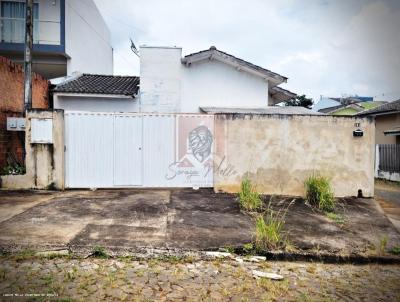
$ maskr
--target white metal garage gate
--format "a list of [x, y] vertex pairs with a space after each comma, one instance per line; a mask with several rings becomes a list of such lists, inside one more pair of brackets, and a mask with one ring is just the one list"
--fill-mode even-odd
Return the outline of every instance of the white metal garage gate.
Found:
[[213, 163], [214, 119], [213, 115], [167, 114], [129, 114], [86, 112], [75, 112], [65, 111], [65, 187], [70, 188], [92, 188], [133, 187], [137, 186], [146, 187], [213, 187]]

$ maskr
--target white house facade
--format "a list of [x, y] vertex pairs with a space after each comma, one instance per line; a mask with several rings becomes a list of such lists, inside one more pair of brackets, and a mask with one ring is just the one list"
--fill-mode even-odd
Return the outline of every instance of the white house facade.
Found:
[[[142, 46], [140, 50], [140, 77], [141, 81], [140, 94], [141, 109], [145, 112], [189, 112], [194, 113], [201, 112], [201, 107], [260, 108], [275, 104], [277, 100], [272, 96], [274, 87], [287, 81], [287, 78], [218, 50], [215, 47], [182, 57], [182, 49], [175, 47], [164, 47]], [[289, 92], [288, 98], [292, 98], [296, 95]]]
[[[49, 79], [69, 75], [76, 71], [94, 73], [113, 74], [113, 53], [111, 42], [110, 32], [94, 2], [90, 0], [81, 1], [77, 0], [34, 0], [33, 17], [34, 21], [33, 28], [33, 70]], [[0, 55], [7, 57], [17, 63], [23, 63], [24, 45], [25, 11], [25, 1], [17, 0], [0, 0]]]
[[[110, 112], [176, 113], [204, 113], [202, 108], [263, 109], [289, 99], [293, 98], [297, 95], [277, 86], [286, 82], [287, 78], [276, 73], [216, 49], [215, 47], [182, 57], [182, 49], [177, 47], [165, 47], [143, 46], [140, 49], [140, 82], [138, 77], [105, 76], [85, 74], [76, 74], [67, 78], [64, 82], [59, 83], [54, 90], [54, 108], [59, 109], [79, 111]], [[129, 84], [131, 89], [127, 91], [122, 88]], [[122, 91], [122, 95], [117, 92]]]
[[214, 187], [214, 164], [221, 168], [225, 165], [223, 157], [214, 155], [217, 150], [216, 136], [225, 132], [215, 123], [216, 113], [240, 113], [301, 115], [314, 113], [309, 109], [274, 106], [270, 106], [297, 95], [277, 86], [286, 82], [287, 78], [218, 50], [214, 47], [183, 57], [181, 48], [173, 47], [158, 47], [142, 46], [140, 50], [140, 77], [74, 73], [57, 84], [52, 88], [54, 109], [63, 109], [65, 136], [65, 188], [110, 187]]

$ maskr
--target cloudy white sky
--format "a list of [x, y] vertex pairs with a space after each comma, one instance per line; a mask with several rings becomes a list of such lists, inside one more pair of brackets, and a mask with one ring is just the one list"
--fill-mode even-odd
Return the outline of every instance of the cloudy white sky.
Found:
[[374, 96], [379, 100], [394, 100], [400, 98], [400, 0], [217, 0], [134, 0], [95, 0], [111, 31], [114, 54], [114, 73], [122, 75], [139, 75], [139, 60], [130, 50], [129, 38], [132, 37], [136, 44], [182, 46], [184, 54], [206, 49], [213, 45], [222, 50], [283, 75], [289, 77], [288, 83], [283, 86], [297, 93], [313, 97], [315, 101], [319, 100], [320, 95], [329, 96], [353, 95]]

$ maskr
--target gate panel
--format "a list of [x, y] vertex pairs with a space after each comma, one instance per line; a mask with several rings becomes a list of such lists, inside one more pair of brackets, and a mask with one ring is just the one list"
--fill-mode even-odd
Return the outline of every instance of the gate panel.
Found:
[[85, 113], [65, 112], [65, 127], [66, 163], [65, 167], [66, 171], [66, 187], [73, 188], [108, 187], [113, 187], [113, 129], [114, 117], [112, 114], [92, 113]]
[[70, 188], [113, 187], [128, 187], [133, 186], [156, 187], [213, 187], [213, 181], [214, 117], [209, 115], [191, 114], [129, 114], [78, 112], [67, 112], [65, 114], [66, 176], [66, 187]]
[[202, 187], [213, 187], [213, 158], [214, 136], [214, 116], [210, 115], [201, 115], [179, 114], [176, 118], [176, 160], [174, 165], [169, 166], [167, 178], [177, 187], [191, 187], [195, 186]]
[[144, 181], [143, 185], [147, 187], [166, 187], [175, 186], [166, 177], [168, 166], [175, 162], [175, 116], [165, 114], [161, 115], [155, 114], [143, 114], [143, 164], [144, 162], [143, 177]]
[[139, 115], [116, 114], [114, 121], [114, 186], [138, 186], [142, 184], [142, 117]]

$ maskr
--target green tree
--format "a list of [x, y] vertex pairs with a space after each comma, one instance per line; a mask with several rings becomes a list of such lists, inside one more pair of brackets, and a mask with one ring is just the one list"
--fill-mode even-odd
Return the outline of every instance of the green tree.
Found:
[[311, 109], [311, 108], [313, 104], [313, 100], [312, 98], [308, 98], [304, 95], [299, 95], [294, 99], [292, 99], [284, 102], [285, 106], [299, 106]]

